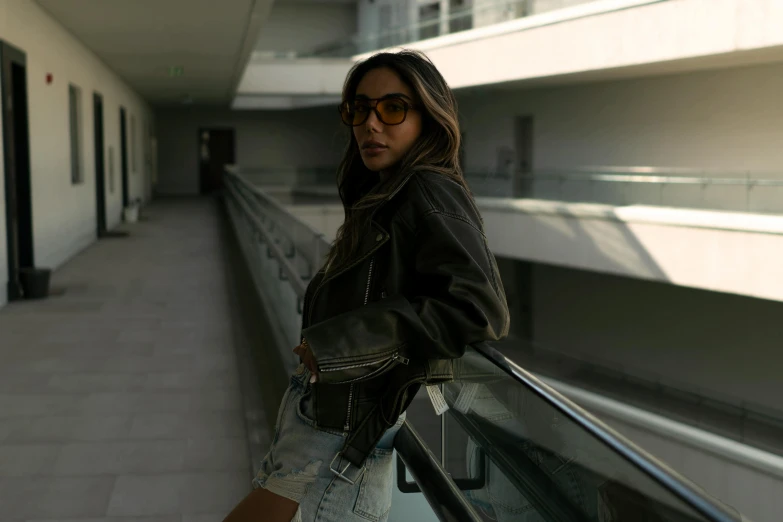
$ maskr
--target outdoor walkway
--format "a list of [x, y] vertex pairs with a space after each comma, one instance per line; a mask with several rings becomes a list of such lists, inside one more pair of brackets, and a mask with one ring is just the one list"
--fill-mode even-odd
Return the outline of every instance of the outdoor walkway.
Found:
[[54, 296], [42, 301], [9, 305], [0, 311], [0, 521], [84, 521], [161, 522], [213, 522], [221, 519], [250, 489], [250, 463], [235, 345], [236, 298], [226, 276], [230, 272], [221, 244], [222, 225], [214, 202], [208, 199], [182, 199], [153, 204], [147, 220], [130, 226], [131, 237], [103, 239], [53, 274]]

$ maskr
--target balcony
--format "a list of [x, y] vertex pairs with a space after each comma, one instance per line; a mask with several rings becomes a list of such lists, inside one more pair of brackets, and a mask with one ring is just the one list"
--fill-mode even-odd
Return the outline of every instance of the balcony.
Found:
[[548, 85], [636, 77], [783, 61], [783, 5], [777, 0], [680, 0], [596, 0], [588, 1], [535, 1], [480, 4], [469, 10], [457, 10], [447, 15], [426, 15], [414, 24], [356, 36], [306, 53], [290, 52], [254, 53], [239, 85], [235, 107], [240, 108], [293, 108], [321, 103], [330, 104], [340, 94], [344, 77], [353, 64], [379, 49], [403, 45], [426, 51], [452, 87], [456, 89], [504, 84], [505, 89], [540, 84]]
[[[779, 260], [783, 255], [783, 180], [757, 174], [744, 176], [679, 170], [666, 170], [639, 167], [591, 172], [545, 173], [528, 176], [518, 190], [523, 192], [513, 198], [511, 176], [497, 175], [487, 181], [487, 174], [473, 172], [466, 175], [483, 215], [490, 248], [499, 256], [771, 300], [783, 301], [783, 284]], [[260, 170], [241, 169], [254, 184], [274, 188], [275, 196], [288, 205], [296, 205], [297, 216], [331, 240], [342, 222], [343, 211], [328, 169], [298, 172], [296, 176]]]
[[[457, 8], [448, 13], [422, 11], [415, 23], [370, 32], [366, 30], [344, 40], [326, 44], [307, 52], [291, 51], [258, 51], [253, 54], [237, 90], [236, 108], [295, 108], [317, 103], [330, 104], [340, 93], [345, 75], [353, 64], [378, 50], [405, 47], [420, 49], [429, 54], [453, 88], [458, 88], [587, 72], [672, 58], [664, 55], [648, 56], [650, 48], [679, 53], [688, 51], [678, 47], [681, 41], [688, 42], [694, 39], [691, 27], [683, 27], [680, 19], [693, 20], [705, 0], [670, 1], [666, 0], [518, 0], [498, 2], [477, 2], [472, 8]], [[735, 32], [733, 27], [727, 27], [725, 32], [714, 27], [704, 30], [726, 36]], [[720, 21], [731, 26], [735, 20], [725, 10], [724, 17]], [[536, 53], [521, 53], [520, 49], [536, 49]], [[642, 31], [630, 31], [633, 26], [638, 26]], [[669, 43], [660, 49], [661, 39]], [[712, 9], [716, 16], [721, 14], [721, 10]], [[663, 4], [677, 4], [663, 9]]]

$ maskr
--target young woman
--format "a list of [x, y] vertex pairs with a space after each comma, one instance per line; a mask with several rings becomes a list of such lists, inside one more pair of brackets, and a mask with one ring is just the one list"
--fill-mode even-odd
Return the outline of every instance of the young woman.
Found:
[[343, 123], [353, 130], [338, 173], [338, 185], [346, 216], [322, 270], [311, 280], [305, 296], [301, 345], [294, 349], [302, 362], [290, 382], [279, 411], [273, 443], [253, 483], [255, 490], [226, 518], [226, 522], [263, 521], [341, 522], [386, 520], [391, 506], [394, 437], [402, 424], [405, 410], [421, 386], [453, 380], [453, 361], [463, 355], [467, 344], [501, 339], [508, 333], [509, 316], [504, 291], [483, 231], [482, 221], [459, 166], [460, 134], [455, 96], [433, 64], [421, 52], [380, 53], [354, 66], [346, 80], [339, 112]]

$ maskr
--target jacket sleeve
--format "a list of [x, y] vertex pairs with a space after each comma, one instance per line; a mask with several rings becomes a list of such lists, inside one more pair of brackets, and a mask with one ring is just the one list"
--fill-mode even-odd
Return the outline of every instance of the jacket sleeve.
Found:
[[442, 214], [434, 211], [419, 221], [415, 236], [416, 296], [394, 295], [323, 321], [304, 330], [303, 335], [309, 344], [321, 370], [321, 383], [338, 382], [357, 375], [357, 364], [372, 371], [391, 358], [398, 357], [421, 359], [449, 359], [461, 357], [467, 345], [475, 342], [500, 340], [508, 334], [509, 316], [506, 300], [495, 262], [482, 231], [465, 219]]

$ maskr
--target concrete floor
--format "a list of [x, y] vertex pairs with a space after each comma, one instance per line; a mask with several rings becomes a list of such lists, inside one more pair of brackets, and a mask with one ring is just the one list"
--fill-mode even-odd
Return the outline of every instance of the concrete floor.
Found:
[[219, 522], [250, 489], [251, 470], [235, 346], [235, 297], [232, 292], [226, 258], [221, 251], [221, 224], [212, 200], [181, 199], [152, 205], [147, 220], [129, 226], [130, 237], [101, 240], [52, 275], [53, 296], [43, 301], [10, 304], [0, 311], [0, 521], [143, 522]]

